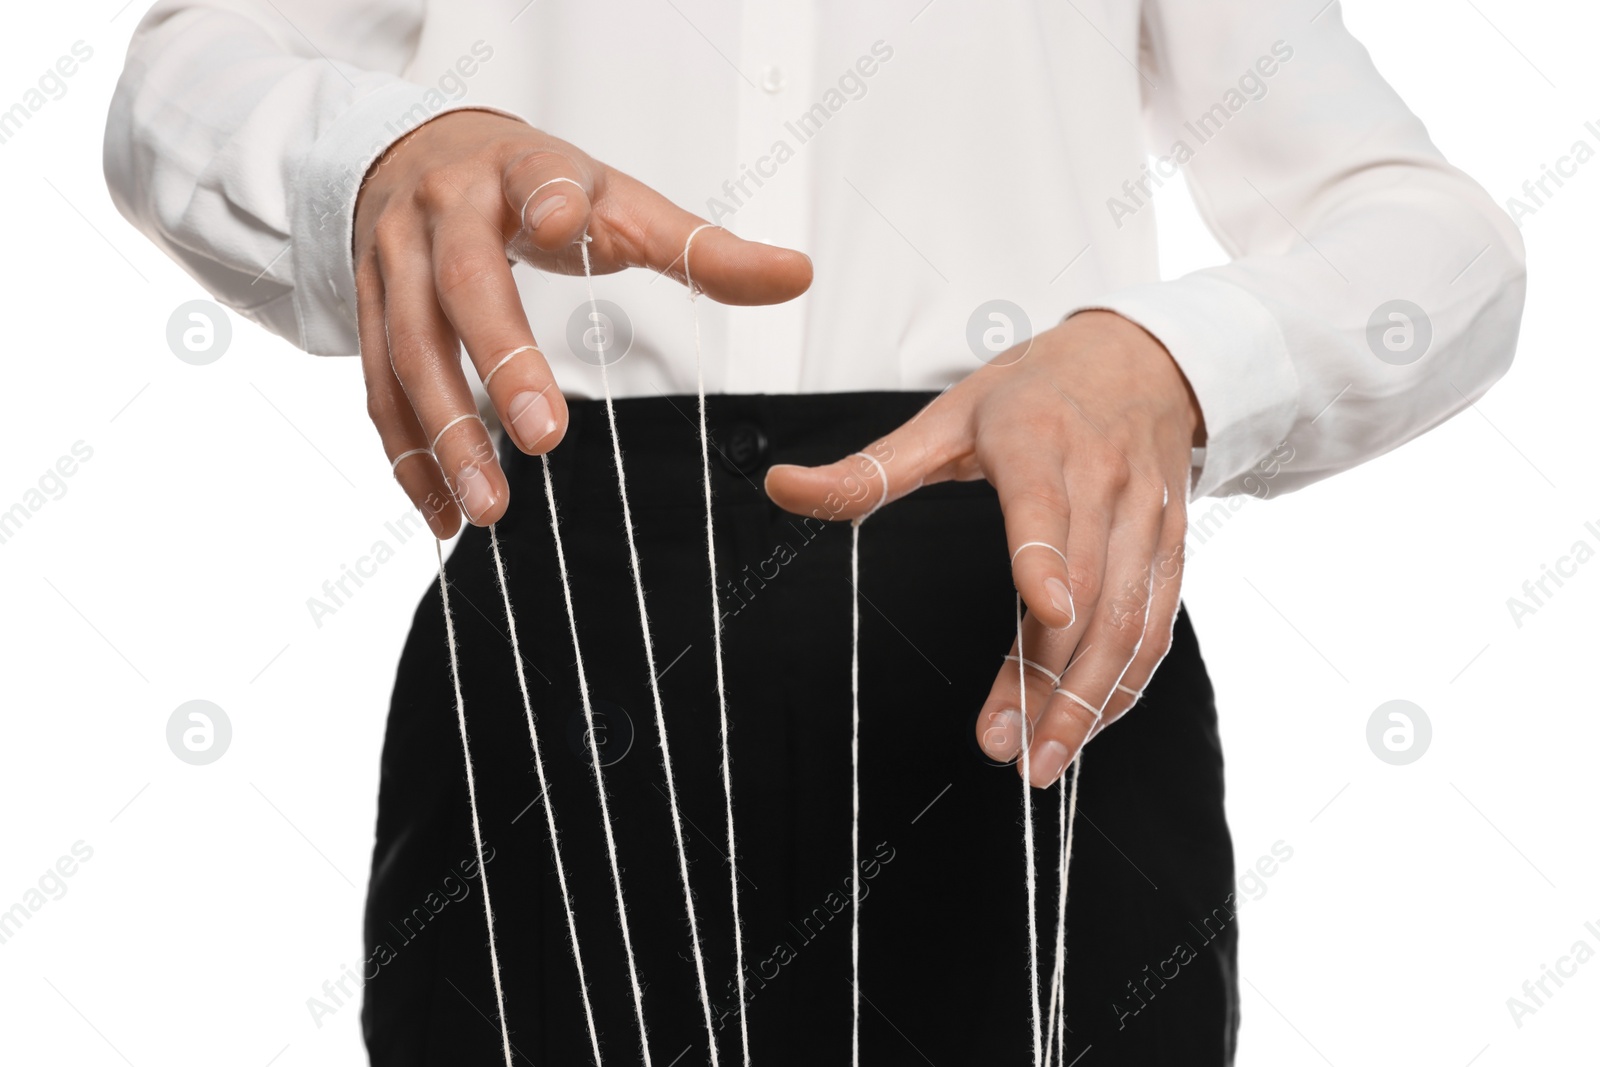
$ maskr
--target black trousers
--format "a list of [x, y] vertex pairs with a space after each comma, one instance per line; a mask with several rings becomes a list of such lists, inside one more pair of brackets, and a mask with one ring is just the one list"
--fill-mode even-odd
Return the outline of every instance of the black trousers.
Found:
[[[862, 1058], [871, 1064], [1020, 1065], [1031, 1062], [1021, 794], [1015, 770], [990, 764], [975, 744], [975, 718], [1014, 635], [1014, 603], [1000, 510], [986, 482], [931, 486], [883, 510], [862, 527]], [[850, 529], [780, 513], [759, 489], [769, 463], [833, 461], [911, 418], [929, 396], [896, 393], [713, 398], [709, 421], [722, 454], [712, 456], [753, 1059], [771, 1066], [846, 1063], [850, 1046]], [[1134, 713], [1095, 741], [1085, 756], [1068, 904], [1067, 1063], [1206, 1066], [1231, 1062], [1237, 1022], [1233, 867], [1212, 691], [1187, 616], [1179, 616], [1174, 647]], [[386, 738], [366, 937], [364, 1028], [373, 1064], [495, 1064], [501, 1059], [482, 902], [437, 586], [424, 595], [400, 664]], [[591, 685], [654, 1063], [709, 1063], [604, 411], [597, 403], [574, 402], [570, 433], [551, 457], [582, 646]], [[693, 398], [625, 400], [616, 405], [723, 1064], [739, 1062], [739, 1042], [698, 443]], [[592, 1060], [487, 531], [469, 529], [447, 564], [511, 1036], [519, 1064], [586, 1064]], [[498, 527], [606, 1062], [637, 1063], [641, 1058], [538, 460], [507, 451], [514, 507]], [[1053, 955], [1057, 793], [1037, 793], [1041, 968], [1047, 979]]]

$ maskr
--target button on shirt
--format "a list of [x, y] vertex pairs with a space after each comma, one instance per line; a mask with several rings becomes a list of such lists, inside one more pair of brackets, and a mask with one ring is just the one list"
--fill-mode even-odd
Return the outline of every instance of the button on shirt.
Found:
[[[1293, 489], [1394, 448], [1465, 407], [1508, 368], [1525, 293], [1522, 246], [1516, 228], [1476, 183], [1448, 164], [1342, 23], [1337, 4], [1311, 20], [1305, 5], [1266, 0], [788, 2], [550, 0], [525, 6], [493, 0], [168, 0], [153, 7], [135, 35], [107, 127], [105, 167], [118, 208], [226, 304], [313, 354], [357, 351], [351, 236], [356, 192], [370, 164], [406, 131], [453, 108], [495, 108], [563, 138], [740, 236], [801, 249], [816, 263], [812, 291], [783, 306], [733, 309], [699, 301], [710, 390], [733, 393], [943, 389], [968, 374], [1003, 341], [1039, 333], [1080, 309], [1108, 308], [1143, 326], [1166, 346], [1196, 392], [1209, 435], [1194, 495], [1248, 491], [1267, 463], [1277, 491]], [[693, 392], [695, 367], [689, 306], [680, 285], [641, 270], [595, 283], [628, 316], [633, 345], [610, 375], [619, 395]], [[570, 396], [598, 395], [598, 368], [567, 350], [573, 318], [587, 313], [582, 281], [518, 268], [516, 272], [532, 328]], [[1152, 192], [1183, 180], [1232, 262], [1172, 280], [1158, 280]]]

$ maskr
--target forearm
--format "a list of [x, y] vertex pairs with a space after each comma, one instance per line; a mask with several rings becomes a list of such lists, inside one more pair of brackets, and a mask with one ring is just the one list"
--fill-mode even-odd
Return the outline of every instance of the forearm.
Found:
[[468, 103], [447, 100], [399, 77], [421, 16], [400, 2], [384, 17], [373, 16], [357, 40], [332, 31], [340, 6], [281, 0], [276, 3], [163, 3], [151, 11], [135, 34], [111, 107], [104, 149], [106, 177], [118, 209], [224, 303], [311, 353], [344, 355], [356, 351], [355, 305], [350, 243], [355, 199], [367, 167], [391, 144], [421, 122]]

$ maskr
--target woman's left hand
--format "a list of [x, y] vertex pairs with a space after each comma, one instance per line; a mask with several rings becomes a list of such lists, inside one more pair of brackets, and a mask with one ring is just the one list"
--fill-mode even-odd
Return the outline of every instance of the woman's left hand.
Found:
[[1003, 510], [1014, 582], [1028, 608], [1022, 631], [1025, 668], [1006, 660], [978, 719], [979, 742], [989, 757], [1006, 762], [1018, 756], [1023, 735], [1019, 675], [1026, 678], [1031, 783], [1042, 788], [1054, 783], [1087, 740], [1131, 708], [1170, 646], [1182, 576], [1191, 447], [1204, 444], [1204, 421], [1187, 381], [1164, 347], [1141, 328], [1109, 311], [1085, 311], [1003, 354], [947, 391], [913, 420], [857, 455], [820, 467], [774, 466], [765, 484], [772, 499], [789, 511], [825, 519], [853, 519], [932, 482], [986, 478], [996, 487]]

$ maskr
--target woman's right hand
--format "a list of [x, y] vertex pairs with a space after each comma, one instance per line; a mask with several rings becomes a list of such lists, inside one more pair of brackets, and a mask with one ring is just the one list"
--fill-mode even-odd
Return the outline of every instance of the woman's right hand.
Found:
[[[640, 182], [517, 120], [484, 111], [457, 111], [431, 120], [394, 145], [375, 164], [358, 195], [354, 237], [360, 345], [370, 414], [400, 484], [441, 540], [457, 532], [461, 510], [474, 525], [486, 526], [504, 515], [510, 492], [460, 364], [459, 347], [464, 345], [508, 434], [526, 454], [546, 453], [562, 439], [567, 423], [566, 406], [528, 324], [511, 269], [513, 259], [556, 273], [582, 274], [578, 241], [587, 230], [594, 274], [643, 266], [685, 281], [684, 242], [705, 221], [675, 206]], [[740, 240], [721, 228], [704, 230], [693, 242], [695, 288], [723, 304], [776, 304], [802, 294], [812, 281], [811, 261], [800, 252]]]

